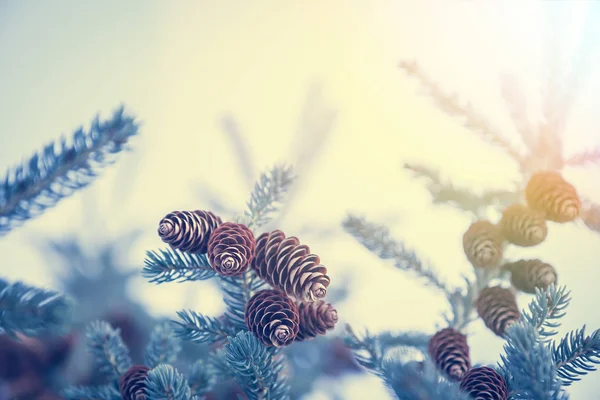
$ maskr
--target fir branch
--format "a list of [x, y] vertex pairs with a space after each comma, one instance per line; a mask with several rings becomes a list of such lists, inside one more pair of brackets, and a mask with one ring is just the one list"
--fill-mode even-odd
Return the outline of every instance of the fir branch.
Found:
[[593, 164], [600, 165], [600, 146], [593, 149], [587, 150], [573, 155], [567, 159], [564, 163], [565, 166], [569, 166], [573, 167], [578, 166], [584, 166], [587, 164]]
[[148, 400], [191, 400], [192, 397], [188, 382], [185, 377], [172, 366], [167, 364], [161, 364], [150, 370], [146, 378], [146, 393]]
[[264, 225], [270, 221], [272, 217], [271, 215], [279, 210], [284, 199], [284, 196], [291, 186], [295, 179], [292, 169], [286, 166], [275, 166], [268, 172], [261, 174], [259, 181], [255, 185], [249, 201], [247, 203], [248, 210], [244, 212], [243, 216], [237, 219], [238, 222], [246, 225], [252, 229], [258, 228]]
[[180, 339], [197, 343], [212, 343], [224, 340], [233, 333], [224, 322], [218, 319], [202, 315], [192, 310], [182, 310], [177, 312], [182, 322], [176, 321], [172, 322], [176, 324], [175, 335]]
[[205, 254], [192, 254], [166, 248], [156, 251], [147, 251], [142, 275], [152, 283], [179, 282], [206, 280], [215, 276], [215, 272], [211, 267], [209, 262]]
[[100, 169], [113, 163], [116, 159], [116, 154], [122, 151], [130, 138], [138, 133], [138, 126], [133, 117], [126, 115], [122, 106], [114, 112], [111, 119], [100, 122], [98, 116], [94, 119], [88, 132], [80, 128], [74, 133], [70, 144], [64, 137], [57, 143], [50, 143], [42, 150], [31, 157], [28, 161], [9, 170], [0, 186], [0, 236], [7, 234], [10, 230], [39, 215], [76, 191], [88, 186], [98, 175]]
[[18, 332], [27, 336], [37, 336], [49, 334], [61, 334], [66, 332], [71, 321], [73, 304], [71, 300], [60, 293], [31, 286], [18, 282], [11, 284], [0, 278], [0, 333], [5, 333], [14, 337]]
[[62, 396], [69, 400], [122, 400], [122, 396], [114, 385], [108, 384], [109, 385], [95, 386], [72, 386], [67, 388], [62, 392]]
[[175, 362], [182, 348], [179, 338], [175, 337], [175, 332], [170, 323], [166, 322], [155, 327], [150, 336], [145, 353], [146, 365], [153, 368], [161, 364], [171, 364]]
[[390, 234], [389, 230], [383, 226], [368, 222], [365, 218], [349, 214], [343, 222], [343, 228], [365, 247], [383, 260], [393, 260], [396, 267], [405, 271], [412, 271], [431, 285], [439, 289], [445, 293], [450, 293], [449, 289], [430, 265], [421, 261], [414, 251], [405, 248], [404, 244], [393, 239]]
[[121, 338], [119, 329], [112, 328], [106, 321], [93, 321], [86, 330], [86, 343], [90, 352], [94, 357], [100, 372], [106, 374], [109, 378], [118, 379], [132, 364], [128, 349]]
[[562, 386], [569, 386], [574, 382], [581, 380], [582, 376], [597, 369], [596, 365], [600, 364], [600, 330], [596, 330], [589, 336], [585, 337], [585, 325], [582, 329], [573, 331], [567, 334], [560, 342], [557, 347], [553, 342], [552, 349], [553, 358], [556, 365], [558, 375], [562, 381]]
[[254, 183], [255, 173], [256, 169], [254, 161], [251, 155], [251, 151], [237, 122], [233, 116], [229, 115], [225, 115], [218, 121], [222, 131], [229, 141], [234, 153], [235, 158], [238, 162], [237, 165], [243, 177], [245, 182], [250, 189]]
[[557, 334], [556, 330], [560, 325], [559, 320], [566, 314], [565, 310], [569, 304], [570, 300], [570, 293], [565, 286], [556, 287], [553, 283], [546, 290], [536, 289], [535, 297], [530, 303], [528, 307], [528, 311], [523, 310], [521, 318], [535, 328], [542, 340], [547, 341], [551, 337]]
[[478, 114], [469, 103], [463, 105], [455, 94], [451, 95], [444, 92], [439, 85], [428, 77], [416, 62], [408, 62], [404, 61], [400, 63], [400, 67], [410, 76], [417, 79], [421, 85], [428, 93], [432, 98], [439, 109], [451, 116], [458, 116], [463, 118], [465, 127], [476, 133], [478, 133], [482, 139], [492, 145], [499, 147], [521, 166], [523, 161], [523, 157], [503, 136], [500, 132], [493, 128], [485, 118]]
[[273, 350], [267, 348], [252, 334], [248, 332], [240, 332], [234, 337], [229, 337], [229, 342], [224, 346], [225, 352], [225, 358], [228, 366], [236, 380], [242, 387], [249, 400], [272, 400], [289, 399], [288, 387], [281, 372], [283, 365], [274, 360]]
[[214, 379], [213, 374], [210, 373], [209, 365], [203, 360], [198, 360], [190, 366], [187, 374], [187, 378], [191, 391], [192, 396], [196, 396], [201, 397], [206, 393], [211, 390], [213, 384]]
[[236, 331], [241, 330], [246, 330], [247, 328], [245, 321], [245, 308], [247, 303], [253, 295], [257, 292], [268, 288], [265, 282], [257, 276], [252, 268], [240, 276], [224, 277], [219, 280], [221, 288], [224, 294], [223, 298], [226, 305], [226, 313], [227, 321], [231, 324]]
[[501, 94], [513, 123], [522, 140], [530, 151], [534, 151], [536, 144], [536, 132], [529, 120], [527, 114], [527, 107], [525, 95], [521, 89], [521, 86], [514, 76], [504, 74], [500, 76], [500, 84]]

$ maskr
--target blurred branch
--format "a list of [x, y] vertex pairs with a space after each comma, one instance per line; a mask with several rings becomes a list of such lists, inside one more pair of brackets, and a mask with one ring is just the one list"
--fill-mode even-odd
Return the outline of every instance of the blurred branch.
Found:
[[555, 361], [558, 375], [561, 378], [563, 386], [569, 386], [574, 382], [581, 380], [581, 376], [585, 375], [590, 372], [596, 371], [597, 367], [600, 363], [600, 330], [596, 330], [589, 336], [585, 336], [585, 325], [583, 328], [568, 333], [561, 341], [558, 345], [553, 345], [552, 349], [553, 357]]
[[600, 166], [600, 146], [593, 149], [584, 151], [573, 155], [564, 162], [565, 166], [583, 166], [587, 164], [596, 164]]
[[225, 134], [231, 145], [235, 154], [235, 159], [239, 162], [237, 163], [240, 172], [244, 178], [244, 182], [249, 190], [251, 189], [255, 179], [256, 173], [256, 167], [248, 145], [238, 125], [238, 122], [230, 115], [224, 115], [219, 122], [221, 129]]
[[197, 343], [212, 343], [224, 340], [233, 333], [221, 320], [203, 315], [191, 310], [181, 310], [176, 313], [183, 322], [173, 321], [176, 326], [175, 333], [180, 339]]
[[122, 400], [122, 396], [114, 385], [103, 385], [101, 386], [73, 386], [69, 387], [62, 392], [62, 395], [68, 400]]
[[132, 364], [128, 349], [122, 340], [119, 329], [112, 328], [107, 322], [101, 321], [96, 321], [91, 323], [86, 332], [86, 343], [90, 353], [94, 356], [96, 364], [100, 371], [106, 374], [113, 379], [118, 379]]
[[500, 76], [500, 84], [501, 94], [507, 107], [512, 121], [517, 131], [530, 152], [534, 151], [536, 146], [536, 132], [528, 119], [526, 98], [519, 83], [515, 77], [510, 75], [505, 74]]
[[175, 335], [175, 333], [170, 323], [166, 322], [156, 326], [151, 333], [145, 354], [146, 365], [153, 368], [161, 364], [173, 364], [176, 360], [178, 355], [182, 349], [180, 341]]

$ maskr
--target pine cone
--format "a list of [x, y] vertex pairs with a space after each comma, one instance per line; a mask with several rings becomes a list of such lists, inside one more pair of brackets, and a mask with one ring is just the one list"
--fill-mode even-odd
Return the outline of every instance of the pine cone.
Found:
[[545, 263], [538, 259], [532, 259], [530, 260], [522, 260], [506, 264], [504, 268], [511, 272], [511, 281], [514, 287], [519, 290], [526, 293], [535, 294], [535, 288], [546, 289], [552, 284], [557, 283], [557, 273], [553, 267], [549, 264]]
[[575, 187], [566, 181], [559, 173], [555, 172], [546, 171], [533, 174], [527, 185], [525, 194], [528, 203], [530, 207], [544, 213], [547, 220], [559, 223], [571, 222], [579, 216], [582, 204]]
[[127, 370], [119, 379], [119, 389], [123, 400], [146, 400], [146, 395], [145, 391], [146, 387], [145, 380], [150, 369], [148, 367], [141, 365], [134, 365]]
[[319, 256], [310, 253], [309, 246], [301, 245], [296, 237], [286, 237], [282, 231], [277, 230], [270, 233], [265, 232], [258, 237], [256, 244], [256, 255], [253, 261], [252, 266], [260, 277], [272, 286], [301, 301], [313, 301], [325, 297], [330, 282], [326, 267], [320, 264]]
[[291, 344], [297, 336], [299, 329], [299, 319], [298, 310], [293, 301], [282, 292], [277, 290], [264, 290], [255, 294], [248, 302], [245, 309], [245, 318], [246, 324], [251, 332], [265, 345], [279, 347]]
[[174, 249], [178, 249], [184, 252], [205, 254], [207, 251], [208, 242], [212, 232], [222, 223], [222, 219], [209, 211], [196, 210], [194, 211], [174, 211], [166, 215], [160, 222], [158, 232], [160, 238]]
[[501, 262], [503, 255], [503, 238], [497, 226], [486, 220], [482, 220], [473, 222], [463, 236], [463, 246], [465, 254], [472, 265], [479, 268], [494, 268]]
[[469, 349], [465, 335], [452, 328], [445, 328], [433, 335], [429, 341], [428, 350], [431, 357], [439, 368], [452, 380], [459, 381], [463, 376], [471, 367], [470, 360]]
[[524, 205], [518, 204], [514, 204], [504, 210], [500, 223], [499, 223], [502, 234], [506, 240], [515, 245], [523, 247], [528, 247], [535, 246], [541, 243], [546, 239], [548, 232], [544, 214], [533, 210]]
[[483, 366], [474, 368], [465, 374], [460, 384], [460, 389], [469, 394], [473, 399], [482, 400], [508, 400], [508, 387], [504, 378], [492, 368]]
[[240, 275], [247, 271], [254, 256], [256, 245], [255, 239], [251, 230], [246, 225], [227, 222], [217, 227], [212, 233], [208, 245], [208, 255], [211, 267], [221, 276], [235, 276]]
[[296, 302], [299, 316], [299, 331], [296, 338], [296, 341], [301, 341], [314, 338], [319, 335], [325, 335], [327, 330], [333, 329], [338, 320], [337, 310], [330, 304], [322, 300], [319, 300], [315, 302]]
[[520, 313], [514, 293], [510, 290], [497, 286], [484, 288], [480, 293], [476, 303], [477, 311], [487, 327], [497, 335], [503, 337], [505, 330], [518, 320], [520, 316]]

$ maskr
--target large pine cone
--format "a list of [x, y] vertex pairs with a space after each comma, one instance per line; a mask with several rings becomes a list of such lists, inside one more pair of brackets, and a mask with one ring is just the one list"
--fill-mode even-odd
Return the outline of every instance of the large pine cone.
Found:
[[494, 268], [501, 262], [503, 255], [503, 240], [500, 230], [497, 226], [486, 220], [481, 220], [473, 223], [463, 235], [463, 246], [465, 254], [472, 265], [479, 268]]
[[502, 234], [506, 240], [513, 244], [523, 247], [528, 247], [535, 246], [541, 243], [546, 239], [548, 232], [546, 221], [543, 213], [530, 209], [526, 206], [521, 204], [514, 204], [504, 210], [499, 224]]
[[319, 300], [315, 302], [298, 302], [296, 303], [299, 315], [299, 331], [295, 341], [301, 341], [314, 338], [319, 335], [325, 335], [327, 330], [333, 329], [338, 320], [337, 310], [330, 304], [322, 300]]
[[326, 267], [320, 264], [319, 256], [310, 253], [309, 246], [301, 245], [296, 237], [290, 237], [286, 238], [284, 233], [278, 229], [270, 233], [265, 232], [258, 237], [256, 247], [256, 255], [253, 261], [252, 266], [260, 277], [272, 286], [301, 301], [313, 301], [325, 297], [330, 282]]
[[474, 368], [465, 374], [460, 384], [460, 388], [474, 399], [479, 400], [508, 400], [508, 387], [504, 377], [490, 367], [483, 366]]
[[431, 357], [439, 368], [452, 380], [459, 381], [463, 376], [471, 367], [470, 360], [469, 349], [465, 335], [452, 328], [445, 328], [433, 335], [429, 341], [428, 350]]
[[526, 293], [535, 294], [536, 288], [547, 289], [551, 284], [555, 284], [557, 281], [557, 273], [553, 266], [538, 259], [532, 259], [528, 260], [521, 260], [507, 264], [503, 267], [511, 272], [511, 281], [514, 287], [519, 290]]
[[146, 400], [146, 387], [145, 380], [151, 368], [141, 365], [134, 365], [119, 378], [119, 389], [123, 400]]
[[545, 171], [533, 174], [527, 185], [525, 194], [528, 203], [530, 207], [544, 213], [547, 220], [559, 223], [571, 222], [579, 216], [582, 204], [575, 187], [569, 183], [557, 172]]
[[516, 301], [515, 294], [509, 289], [503, 288], [499, 286], [484, 288], [480, 293], [476, 303], [477, 311], [487, 327], [502, 338], [507, 328], [508, 328], [520, 318], [520, 312]]
[[194, 211], [174, 211], [166, 215], [159, 223], [158, 233], [161, 239], [175, 249], [190, 253], [196, 253], [203, 254], [207, 252], [208, 241], [212, 233], [222, 222], [221, 218], [209, 211], [196, 210]]
[[247, 226], [230, 222], [226, 222], [217, 227], [212, 233], [208, 245], [208, 255], [211, 267], [221, 276], [233, 276], [240, 275], [247, 271], [254, 256], [256, 245], [255, 239], [253, 233]]
[[279, 347], [291, 344], [297, 336], [299, 329], [299, 319], [298, 310], [293, 301], [282, 292], [277, 290], [264, 290], [255, 294], [248, 302], [245, 309], [245, 321], [248, 328], [264, 345]]

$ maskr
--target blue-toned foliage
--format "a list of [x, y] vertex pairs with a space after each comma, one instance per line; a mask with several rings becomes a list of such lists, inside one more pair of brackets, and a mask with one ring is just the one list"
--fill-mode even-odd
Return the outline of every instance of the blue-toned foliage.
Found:
[[167, 364], [161, 364], [149, 371], [146, 380], [146, 392], [148, 400], [190, 400], [192, 397], [189, 385], [185, 377], [172, 366]]
[[249, 270], [240, 276], [228, 277], [221, 277], [220, 281], [220, 285], [224, 295], [223, 297], [226, 305], [226, 316], [229, 323], [233, 326], [235, 330], [243, 330], [247, 329], [244, 317], [246, 304], [255, 293], [268, 287], [263, 280], [259, 278], [253, 270]]
[[30, 336], [34, 336], [50, 334], [60, 334], [66, 332], [70, 325], [72, 314], [72, 301], [65, 296], [55, 291], [33, 287], [20, 282], [10, 283], [0, 278], [0, 333], [6, 333], [14, 337], [18, 333]]
[[570, 293], [565, 286], [558, 287], [552, 283], [546, 290], [536, 289], [535, 297], [530, 303], [528, 307], [529, 311], [523, 310], [521, 318], [526, 321], [536, 329], [543, 340], [547, 340], [557, 334], [556, 330], [560, 325], [559, 320], [566, 314], [565, 310], [569, 304], [570, 300]]
[[280, 374], [283, 364], [273, 359], [279, 356], [271, 349], [266, 348], [254, 335], [248, 332], [240, 332], [234, 337], [229, 337], [229, 342], [224, 346], [225, 354], [225, 359], [233, 376], [236, 380], [243, 388], [249, 400], [283, 400], [289, 398], [289, 388], [282, 375]]
[[62, 199], [85, 187], [95, 179], [101, 168], [114, 162], [118, 153], [125, 149], [130, 138], [138, 133], [138, 124], [133, 117], [127, 115], [121, 105], [114, 113], [111, 119], [101, 122], [97, 116], [86, 133], [81, 127], [73, 135], [72, 139], [69, 143], [64, 137], [57, 142], [48, 144], [45, 148], [31, 157], [28, 161], [9, 170], [0, 184], [0, 236], [7, 234], [11, 229], [41, 214], [46, 210], [56, 205]]
[[585, 326], [578, 330], [572, 331], [563, 338], [558, 345], [552, 344], [552, 352], [553, 358], [556, 364], [557, 373], [562, 382], [562, 386], [570, 386], [573, 382], [581, 380], [582, 376], [597, 369], [596, 365], [600, 364], [600, 330], [596, 330], [589, 336], [585, 336]]
[[143, 270], [142, 275], [152, 283], [179, 282], [203, 280], [209, 279], [215, 276], [215, 272], [210, 266], [209, 262], [205, 254], [192, 254], [170, 249], [163, 249], [158, 251], [148, 251]]
[[166, 322], [156, 326], [152, 332], [146, 348], [145, 360], [148, 367], [153, 368], [161, 364], [171, 364], [175, 362], [181, 350], [181, 341], [175, 336], [175, 332], [170, 323]]
[[202, 315], [192, 310], [181, 310], [176, 313], [180, 317], [181, 321], [172, 321], [176, 325], [175, 334], [183, 340], [199, 343], [212, 343], [225, 340], [227, 336], [233, 334], [229, 326], [225, 325], [222, 320]]
[[103, 385], [99, 386], [74, 386], [66, 388], [62, 393], [62, 396], [69, 400], [122, 400], [121, 394], [119, 392], [116, 385]]
[[215, 378], [208, 364], [203, 360], [198, 360], [192, 364], [187, 372], [187, 381], [188, 381], [192, 396], [196, 396], [200, 397], [210, 390], [213, 384]]
[[95, 321], [90, 324], [86, 331], [86, 343], [89, 351], [94, 356], [95, 362], [100, 371], [112, 379], [118, 379], [132, 364], [128, 349], [124, 343], [120, 335], [120, 330], [112, 327], [105, 321]]

